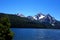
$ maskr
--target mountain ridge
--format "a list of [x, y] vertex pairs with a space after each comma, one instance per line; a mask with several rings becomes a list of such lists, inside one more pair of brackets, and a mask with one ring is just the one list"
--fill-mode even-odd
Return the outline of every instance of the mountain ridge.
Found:
[[[32, 19], [30, 17], [34, 18], [32, 16], [29, 16], [29, 17], [21, 17], [21, 16], [15, 15], [16, 14], [12, 15], [12, 14], [5, 14], [5, 13], [0, 13], [0, 16], [2, 16], [2, 15], [8, 15], [11, 25], [12, 28], [51, 28], [52, 29], [53, 28], [53, 29], [59, 29], [60, 28], [60, 21], [57, 20], [55, 20], [55, 18], [52, 17], [50, 18], [50, 15], [41, 19], [38, 19], [38, 20]], [[45, 19], [48, 17], [48, 20]], [[38, 17], [42, 14], [40, 14]], [[41, 20], [43, 20], [42, 22]], [[19, 27], [17, 27], [18, 25]], [[44, 19], [44, 20], [43, 20]], [[51, 20], [50, 19], [51, 19]], [[53, 19], [53, 20], [52, 20]], [[47, 21], [47, 22], [46, 22]], [[53, 22], [54, 21], [54, 22]]]

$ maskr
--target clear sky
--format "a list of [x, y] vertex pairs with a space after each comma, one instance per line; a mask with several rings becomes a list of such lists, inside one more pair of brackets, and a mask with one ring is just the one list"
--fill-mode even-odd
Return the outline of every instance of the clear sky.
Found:
[[56, 18], [54, 19], [60, 20], [60, 0], [0, 0], [0, 12], [7, 13], [16, 14], [17, 13], [21, 13], [26, 16], [30, 15], [33, 16], [40, 12], [46, 15], [47, 13], [48, 15], [48, 13], [54, 17]]

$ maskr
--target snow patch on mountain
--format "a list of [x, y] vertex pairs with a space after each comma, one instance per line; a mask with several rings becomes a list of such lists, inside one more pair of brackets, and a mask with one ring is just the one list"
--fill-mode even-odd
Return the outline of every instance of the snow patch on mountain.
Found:
[[53, 26], [55, 26], [55, 24], [50, 24]]
[[42, 15], [38, 18], [41, 19], [45, 17], [45, 16]]
[[17, 16], [24, 17], [25, 17], [23, 14], [17, 13]]
[[38, 19], [36, 17], [32, 17], [36, 20]]

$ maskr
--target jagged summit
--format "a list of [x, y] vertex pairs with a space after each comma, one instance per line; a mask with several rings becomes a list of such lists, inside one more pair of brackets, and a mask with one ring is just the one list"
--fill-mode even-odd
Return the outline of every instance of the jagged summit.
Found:
[[41, 13], [38, 13], [38, 14], [34, 16], [34, 20], [35, 19], [39, 20], [45, 17], [45, 15]]
[[45, 17], [45, 15], [41, 13], [36, 14], [38, 15], [32, 16], [27, 16], [27, 18], [37, 20], [39, 20]]
[[56, 21], [56, 19], [49, 14], [45, 15], [41, 13], [36, 14], [38, 15], [32, 16], [28, 16], [27, 18], [32, 20], [36, 20], [41, 22], [50, 23], [51, 25], [55, 25], [54, 24]]

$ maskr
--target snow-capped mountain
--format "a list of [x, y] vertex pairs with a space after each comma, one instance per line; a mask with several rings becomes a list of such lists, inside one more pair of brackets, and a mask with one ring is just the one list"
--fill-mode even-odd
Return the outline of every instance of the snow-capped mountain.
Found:
[[45, 15], [41, 13], [39, 14], [38, 14], [34, 16], [28, 16], [27, 18], [32, 20], [36, 20], [41, 22], [50, 23], [51, 25], [55, 25], [54, 24], [56, 21], [54, 17], [53, 17], [49, 14]]
[[27, 18], [37, 20], [39, 20], [45, 17], [45, 15], [43, 14], [38, 14], [34, 16], [27, 16]]
[[49, 14], [48, 13], [45, 17], [40, 20], [40, 21], [44, 22], [49, 23], [54, 26], [54, 24], [56, 21], [56, 19]]
[[35, 20], [39, 20], [45, 17], [45, 15], [43, 14], [38, 14], [33, 17]]

